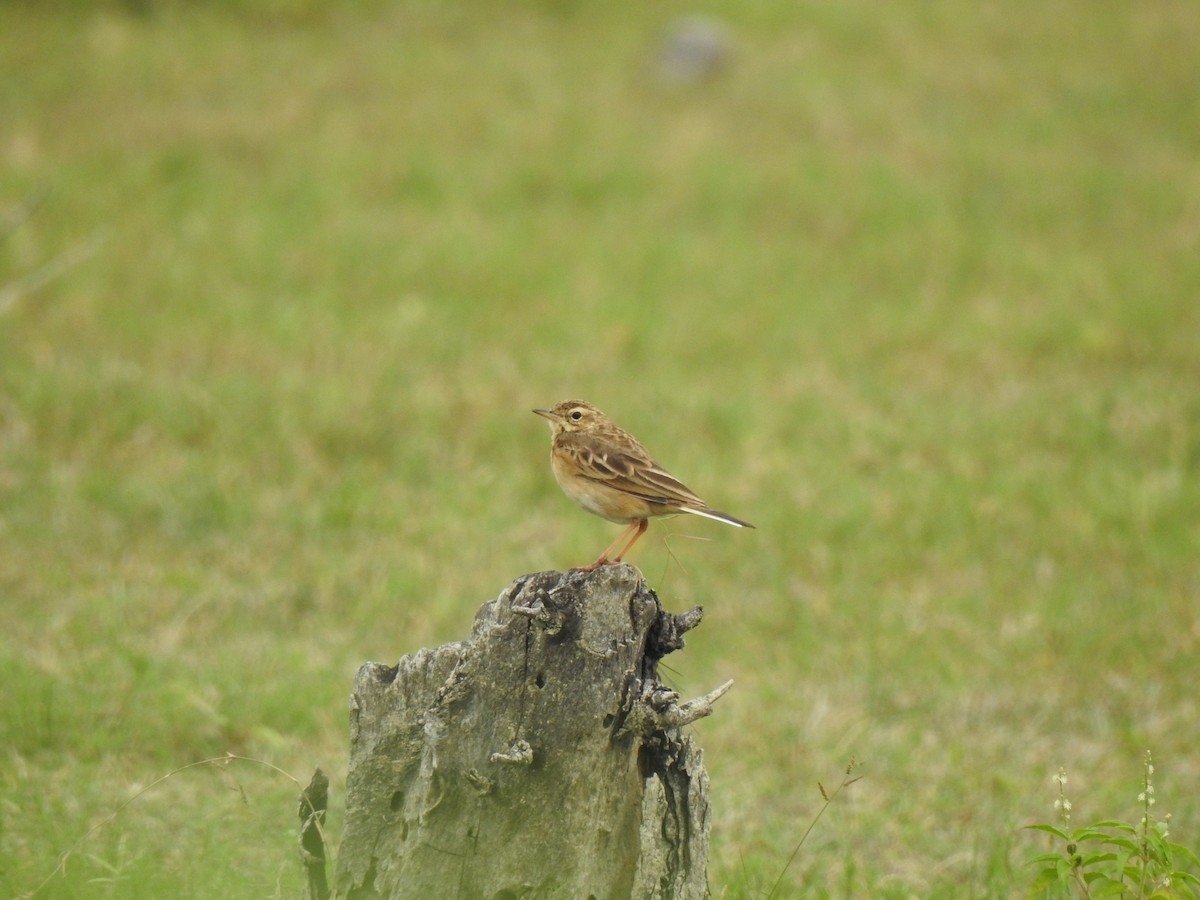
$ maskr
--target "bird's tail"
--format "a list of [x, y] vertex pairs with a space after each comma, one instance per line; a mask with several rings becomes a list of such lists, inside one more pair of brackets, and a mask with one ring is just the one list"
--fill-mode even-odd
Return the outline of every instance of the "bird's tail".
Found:
[[736, 527], [749, 528], [756, 528], [752, 524], [725, 513], [707, 508], [680, 507], [680, 511], [726, 523]]

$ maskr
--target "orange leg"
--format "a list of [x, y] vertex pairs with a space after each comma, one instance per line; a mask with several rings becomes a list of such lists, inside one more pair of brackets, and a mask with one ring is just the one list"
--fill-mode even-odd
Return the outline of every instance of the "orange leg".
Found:
[[[625, 554], [648, 528], [648, 519], [635, 519], [600, 556], [595, 562], [587, 566], [575, 567], [570, 571], [592, 571], [604, 565], [620, 562]], [[610, 555], [632, 532], [632, 536], [618, 555], [610, 560]]]
[[631, 525], [631, 527], [636, 526], [636, 531], [621, 551], [613, 560], [613, 562], [620, 562], [624, 556], [648, 529], [648, 519], [636, 519]]

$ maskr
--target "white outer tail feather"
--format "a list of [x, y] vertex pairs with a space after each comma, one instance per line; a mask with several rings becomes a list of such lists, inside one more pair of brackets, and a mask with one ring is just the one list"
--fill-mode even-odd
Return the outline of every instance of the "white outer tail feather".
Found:
[[706, 509], [704, 510], [686, 507], [680, 507], [679, 511], [703, 517], [741, 528], [755, 528], [752, 524], [745, 522], [727, 514], [720, 512]]

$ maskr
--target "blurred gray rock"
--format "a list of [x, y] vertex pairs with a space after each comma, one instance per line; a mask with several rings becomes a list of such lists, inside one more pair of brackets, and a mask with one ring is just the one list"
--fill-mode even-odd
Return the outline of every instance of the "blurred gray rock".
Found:
[[655, 54], [654, 71], [657, 78], [664, 83], [674, 85], [688, 85], [711, 78], [729, 65], [733, 54], [733, 40], [729, 29], [716, 19], [700, 16], [687, 16], [676, 19], [668, 25]]

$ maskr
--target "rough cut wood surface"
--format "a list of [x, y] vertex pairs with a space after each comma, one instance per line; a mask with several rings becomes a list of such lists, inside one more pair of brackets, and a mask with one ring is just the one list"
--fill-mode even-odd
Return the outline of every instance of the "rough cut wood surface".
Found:
[[706, 868], [709, 828], [707, 781], [699, 750], [683, 727], [707, 713], [729, 684], [686, 704], [657, 680], [658, 659], [683, 645], [681, 634], [700, 622], [699, 608], [678, 616], [666, 614], [635, 568], [619, 564], [584, 573], [545, 572], [524, 576], [479, 610], [470, 639], [404, 656], [396, 666], [368, 663], [357, 674], [351, 700], [351, 753], [347, 783], [345, 830], [338, 854], [337, 896], [349, 898], [596, 898], [706, 898]]

